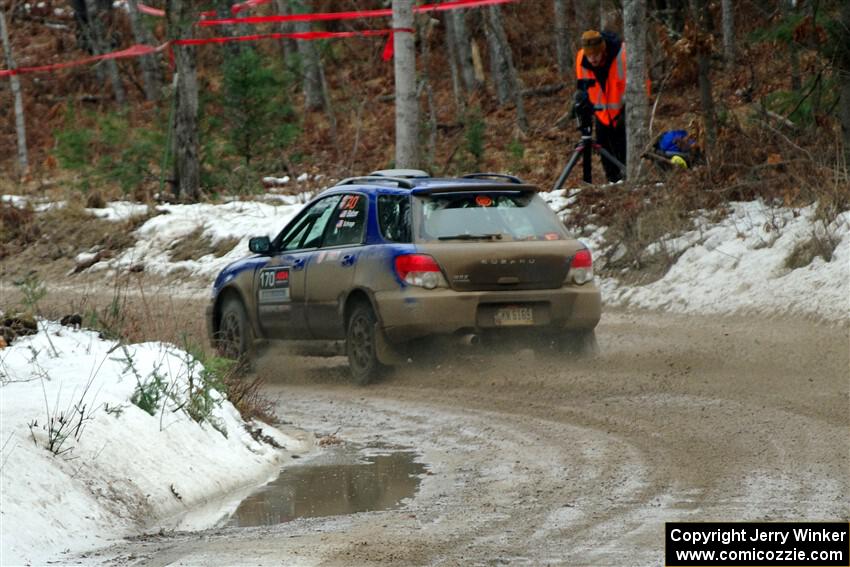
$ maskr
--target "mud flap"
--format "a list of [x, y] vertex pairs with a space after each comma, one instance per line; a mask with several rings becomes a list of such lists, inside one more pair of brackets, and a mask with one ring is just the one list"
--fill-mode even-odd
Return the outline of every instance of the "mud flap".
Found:
[[376, 357], [381, 364], [388, 366], [393, 366], [403, 364], [406, 360], [398, 350], [391, 344], [387, 340], [379, 323], [375, 322], [375, 345]]

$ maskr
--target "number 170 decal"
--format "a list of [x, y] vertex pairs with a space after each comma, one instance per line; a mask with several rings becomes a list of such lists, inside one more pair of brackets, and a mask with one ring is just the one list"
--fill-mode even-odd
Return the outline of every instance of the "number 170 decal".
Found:
[[289, 287], [289, 268], [278, 268], [261, 269], [259, 276], [259, 288], [258, 299], [260, 304], [267, 304], [287, 302], [290, 300]]

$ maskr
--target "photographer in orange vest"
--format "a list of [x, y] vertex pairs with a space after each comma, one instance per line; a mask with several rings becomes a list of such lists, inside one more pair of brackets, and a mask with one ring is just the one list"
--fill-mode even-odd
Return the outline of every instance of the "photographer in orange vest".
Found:
[[[596, 82], [588, 88], [589, 101], [594, 105], [596, 121], [596, 141], [622, 163], [626, 164], [626, 136], [624, 98], [626, 86], [626, 59], [625, 46], [616, 34], [606, 31], [587, 30], [583, 33], [581, 41], [582, 48], [578, 51], [576, 61], [576, 79], [592, 79]], [[609, 182], [617, 182], [623, 177], [619, 167], [602, 156], [602, 164]]]

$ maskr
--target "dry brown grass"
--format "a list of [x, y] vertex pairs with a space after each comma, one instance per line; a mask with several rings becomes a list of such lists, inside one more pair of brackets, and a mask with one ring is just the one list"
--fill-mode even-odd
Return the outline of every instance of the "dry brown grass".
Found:
[[190, 260], [197, 260], [207, 255], [213, 255], [216, 257], [220, 257], [231, 251], [239, 242], [239, 238], [224, 238], [214, 242], [212, 236], [204, 234], [205, 228], [201, 225], [191, 233], [176, 243], [172, 248], [170, 252], [170, 256], [171, 260], [176, 262]]

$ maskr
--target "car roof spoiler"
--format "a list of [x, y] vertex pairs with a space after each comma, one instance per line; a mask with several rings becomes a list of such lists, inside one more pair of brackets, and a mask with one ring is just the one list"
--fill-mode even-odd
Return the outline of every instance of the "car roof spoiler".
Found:
[[534, 185], [519, 183], [513, 183], [509, 184], [501, 183], [463, 183], [458, 184], [422, 185], [411, 189], [411, 194], [418, 195], [456, 193], [485, 192], [522, 193], [537, 192], [538, 188]]

